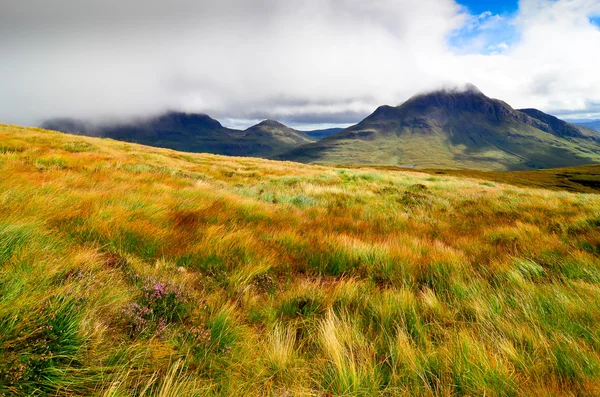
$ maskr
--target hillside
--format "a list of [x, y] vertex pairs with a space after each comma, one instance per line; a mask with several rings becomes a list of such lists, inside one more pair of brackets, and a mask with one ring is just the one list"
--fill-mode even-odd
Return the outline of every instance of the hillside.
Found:
[[569, 124], [534, 109], [517, 111], [504, 102], [489, 98], [472, 86], [464, 91], [439, 91], [414, 97], [398, 107], [383, 106], [357, 125], [317, 142], [294, 149], [278, 158], [288, 160], [311, 163], [392, 165], [411, 166], [418, 168], [440, 168], [498, 170], [536, 169], [579, 165], [600, 162], [600, 134], [585, 128]]
[[115, 141], [0, 124], [0, 395], [99, 396], [297, 396], [522, 395], [591, 396], [600, 394], [600, 305], [600, 245], [600, 195], [519, 187], [480, 179], [399, 170], [367, 168], [345, 169], [266, 160], [180, 152]]
[[79, 120], [67, 119], [48, 120], [42, 124], [42, 128], [46, 129], [97, 137], [106, 137], [118, 140], [189, 152], [209, 153], [239, 156], [270, 157], [316, 140], [303, 133], [292, 129], [280, 123], [267, 120], [244, 131], [231, 129], [224, 127], [217, 121], [204, 114], [194, 114], [170, 112], [153, 118], [136, 120], [117, 124], [95, 124]]
[[542, 125], [535, 125], [543, 131], [548, 132], [558, 137], [567, 138], [584, 138], [600, 142], [600, 134], [590, 128], [566, 122], [557, 118], [557, 117], [544, 113], [536, 109], [521, 109], [518, 111], [524, 113], [529, 116], [542, 122]]

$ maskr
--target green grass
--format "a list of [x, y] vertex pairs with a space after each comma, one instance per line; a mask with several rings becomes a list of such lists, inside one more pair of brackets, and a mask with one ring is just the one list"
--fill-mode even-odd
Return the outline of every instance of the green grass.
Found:
[[594, 303], [600, 301], [600, 195], [559, 190], [558, 174], [594, 178], [595, 167], [524, 173], [415, 172], [393, 168], [335, 168], [243, 158], [191, 154], [10, 126], [0, 126], [0, 381], [0, 395], [76, 396], [252, 396], [569, 395], [591, 396], [600, 394], [600, 308]]

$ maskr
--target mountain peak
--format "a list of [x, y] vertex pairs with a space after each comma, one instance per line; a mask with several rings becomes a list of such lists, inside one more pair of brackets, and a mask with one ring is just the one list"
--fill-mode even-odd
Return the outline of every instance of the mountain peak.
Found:
[[165, 123], [174, 126], [179, 126], [186, 127], [197, 126], [207, 128], [222, 128], [220, 122], [205, 114], [170, 111], [157, 117], [156, 121], [161, 124]]
[[524, 116], [517, 112], [504, 102], [489, 97], [484, 94], [475, 86], [470, 83], [461, 88], [447, 89], [439, 90], [414, 96], [398, 108], [410, 113], [415, 112], [423, 112], [436, 109], [445, 111], [458, 112], [477, 113], [483, 115], [491, 120], [502, 121], [507, 117], [520, 117]]
[[256, 126], [270, 127], [273, 128], [290, 128], [285, 125], [277, 121], [269, 119], [267, 119], [257, 124]]
[[464, 92], [478, 94], [483, 94], [483, 93], [478, 87], [471, 83], [467, 83], [464, 87]]
[[470, 83], [461, 88], [439, 90], [414, 96], [402, 105], [395, 107], [381, 106], [361, 122], [319, 142], [295, 149], [282, 158], [287, 160], [345, 164], [351, 163], [396, 165], [409, 164], [424, 168], [470, 168], [504, 170], [558, 167], [597, 162], [600, 157], [597, 134], [576, 127], [536, 110], [517, 111], [503, 101], [488, 97]]
[[485, 94], [474, 85], [469, 83], [462, 87], [444, 88], [424, 93], [418, 94], [410, 98], [407, 102], [421, 102], [425, 104], [429, 104], [437, 102], [443, 104], [456, 99], [468, 100], [472, 100], [476, 99], [480, 100], [491, 100]]

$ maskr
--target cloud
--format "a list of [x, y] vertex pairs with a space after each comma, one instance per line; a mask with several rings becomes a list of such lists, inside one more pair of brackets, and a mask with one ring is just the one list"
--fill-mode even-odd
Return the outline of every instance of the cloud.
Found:
[[72, 0], [22, 0], [0, 5], [0, 121], [32, 125], [48, 117], [68, 116], [98, 119], [152, 115], [168, 109], [203, 112], [238, 125], [243, 120], [273, 118], [297, 124], [356, 123], [381, 104], [399, 104], [414, 94], [444, 85], [472, 82], [489, 95], [502, 98], [517, 106], [537, 107], [550, 111], [586, 113], [591, 104], [600, 102], [600, 80], [596, 78], [600, 63], [600, 29], [589, 21], [600, 13], [598, 0], [522, 0], [517, 15], [469, 15], [465, 8], [451, 0], [382, 0], [365, 2], [361, 0], [299, 0], [291, 3], [277, 0], [145, 0], [108, 0], [95, 2]]

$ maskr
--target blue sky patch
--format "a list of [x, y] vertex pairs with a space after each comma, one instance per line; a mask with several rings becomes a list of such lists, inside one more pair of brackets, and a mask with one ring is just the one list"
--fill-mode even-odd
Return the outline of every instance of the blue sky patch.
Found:
[[465, 6], [469, 9], [471, 13], [477, 15], [489, 11], [495, 14], [499, 14], [512, 13], [518, 10], [518, 0], [457, 0], [458, 3]]
[[448, 39], [453, 51], [459, 54], [496, 54], [506, 52], [519, 38], [518, 31], [513, 23], [513, 19], [518, 9], [518, 1], [496, 1], [486, 0], [482, 1], [468, 0], [463, 0], [458, 2], [468, 8], [471, 17], [464, 27], [452, 33]]

